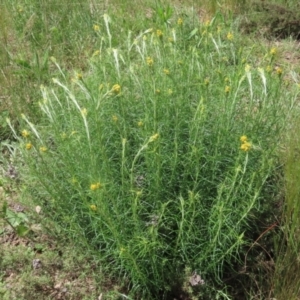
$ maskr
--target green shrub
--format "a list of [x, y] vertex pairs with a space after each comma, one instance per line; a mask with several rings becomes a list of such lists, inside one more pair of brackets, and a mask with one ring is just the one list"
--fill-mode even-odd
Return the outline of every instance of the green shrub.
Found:
[[43, 202], [44, 211], [64, 228], [67, 233], [82, 243], [117, 274], [129, 277], [132, 293], [142, 298], [161, 298], [178, 284], [188, 286], [189, 276], [199, 274], [204, 281], [198, 281], [192, 289], [200, 295], [204, 290], [212, 288], [212, 292], [226, 299], [225, 293], [213, 290], [216, 283], [220, 283], [224, 266], [231, 266], [240, 256], [242, 246], [248, 242], [248, 233], [255, 228], [256, 217], [273, 204], [268, 195], [268, 184], [277, 163], [276, 151], [287, 117], [295, 99], [293, 94], [287, 96], [281, 68], [274, 69], [275, 48], [267, 54], [257, 69], [251, 55], [236, 47], [237, 42], [234, 33], [221, 28], [217, 18], [191, 29], [182, 18], [171, 27], [165, 26], [146, 30], [136, 35], [130, 32], [122, 41], [109, 15], [104, 15], [103, 24], [93, 27], [102, 43], [89, 60], [90, 67], [87, 73], [69, 75], [62, 71], [56, 58], [51, 59], [62, 75], [53, 79], [53, 85], [41, 87], [43, 98], [39, 105], [46, 117], [36, 126], [23, 114], [23, 128], [20, 147], [25, 165], [23, 178], [32, 189], [37, 203]]

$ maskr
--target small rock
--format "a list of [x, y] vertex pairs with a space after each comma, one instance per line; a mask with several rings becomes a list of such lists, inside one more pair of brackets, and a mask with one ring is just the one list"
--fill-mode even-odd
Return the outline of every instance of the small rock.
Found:
[[17, 212], [22, 212], [26, 209], [24, 207], [19, 204], [14, 204], [13, 207], [14, 211]]
[[205, 283], [203, 279], [202, 279], [195, 271], [191, 277], [190, 277], [189, 281], [191, 285], [191, 286], [204, 285]]
[[38, 215], [41, 211], [41, 207], [40, 206], [36, 206], [35, 209], [35, 210]]
[[32, 264], [34, 269], [38, 269], [42, 267], [42, 263], [40, 259], [33, 259]]
[[57, 290], [61, 288], [62, 284], [63, 283], [59, 283], [55, 285], [54, 288], [54, 289], [58, 289]]
[[6, 173], [5, 172], [5, 176], [11, 178], [9, 179], [13, 179], [13, 180], [18, 178], [18, 173], [16, 169], [13, 165], [10, 164]]

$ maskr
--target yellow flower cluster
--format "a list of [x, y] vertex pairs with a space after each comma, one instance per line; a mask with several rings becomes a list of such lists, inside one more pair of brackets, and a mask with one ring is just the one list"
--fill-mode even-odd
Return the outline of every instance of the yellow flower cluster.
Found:
[[90, 190], [94, 191], [100, 188], [101, 186], [100, 182], [96, 182], [98, 183], [94, 183], [90, 185]]
[[31, 150], [33, 145], [29, 142], [30, 143], [26, 143], [25, 148], [27, 150]]
[[227, 39], [230, 41], [232, 41], [234, 38], [233, 34], [231, 33], [233, 32], [228, 32], [227, 35]]
[[29, 137], [30, 135], [30, 133], [26, 130], [24, 129], [21, 133], [21, 135], [25, 138]]
[[164, 74], [169, 75], [170, 73], [169, 69], [165, 69], [167, 68], [163, 69]]
[[146, 60], [147, 65], [151, 67], [152, 66], [154, 62], [152, 58], [151, 57], [147, 57]]
[[157, 133], [153, 135], [152, 135], [149, 140], [149, 142], [152, 142], [157, 140], [159, 136], [159, 134]]
[[163, 36], [163, 32], [159, 29], [157, 30], [156, 31], [156, 35], [160, 38]]
[[97, 31], [95, 32], [100, 31], [100, 26], [96, 24], [94, 24], [93, 27], [94, 31]]
[[91, 206], [90, 204], [90, 208], [92, 211], [96, 211], [97, 209], [96, 205], [92, 204]]
[[42, 146], [39, 148], [40, 152], [46, 152], [48, 150], [47, 147], [43, 146]]
[[228, 94], [229, 93], [231, 89], [230, 86], [225, 86], [225, 93]]
[[277, 53], [277, 48], [273, 47], [272, 47], [270, 51], [270, 55], [273, 56], [275, 56]]
[[250, 150], [252, 146], [250, 142], [249, 143], [248, 139], [246, 135], [244, 135], [240, 137], [241, 144], [240, 149], [246, 152]]
[[281, 68], [280, 67], [276, 67], [275, 70], [276, 70], [276, 74], [280, 76], [281, 76], [283, 72]]
[[121, 91], [121, 86], [119, 84], [115, 84], [114, 86], [113, 84], [112, 90], [115, 94], [119, 94]]

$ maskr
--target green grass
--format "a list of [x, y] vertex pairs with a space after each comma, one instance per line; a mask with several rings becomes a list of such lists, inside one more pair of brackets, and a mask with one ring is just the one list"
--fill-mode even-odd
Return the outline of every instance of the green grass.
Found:
[[299, 139], [297, 133], [299, 129], [299, 119], [297, 118], [289, 132], [286, 143], [289, 146], [284, 150], [284, 160], [283, 162], [285, 167], [284, 174], [284, 181], [286, 200], [285, 198], [282, 228], [282, 242], [278, 243], [277, 255], [278, 259], [275, 270], [274, 283], [276, 294], [280, 300], [286, 297], [290, 299], [299, 299], [300, 294], [299, 285], [299, 277], [294, 275], [299, 272], [299, 239], [298, 235], [299, 231], [299, 194], [300, 190], [298, 185], [300, 173], [300, 169], [298, 157], [299, 147]]
[[[30, 1], [26, 7], [19, 7], [16, 1], [8, 3], [1, 9], [14, 12], [14, 27], [8, 17], [4, 22], [3, 40], [10, 36], [16, 44], [23, 40], [24, 46], [18, 54], [14, 42], [6, 43], [1, 55], [5, 87], [14, 96], [5, 105], [10, 117], [8, 123], [19, 145], [22, 161], [20, 168], [22, 184], [30, 191], [33, 202], [42, 206], [45, 215], [61, 227], [62, 232], [78, 242], [79, 250], [82, 246], [116, 278], [123, 279], [131, 298], [146, 299], [169, 297], [179, 289], [193, 297], [230, 299], [230, 286], [223, 281], [228, 274], [235, 276], [248, 258], [250, 263], [255, 257], [253, 253], [249, 259], [246, 253], [252, 249], [264, 231], [263, 226], [271, 226], [272, 218], [268, 216], [262, 226], [260, 220], [271, 213], [278, 200], [274, 197], [280, 165], [280, 147], [285, 136], [300, 89], [279, 60], [278, 49], [271, 47], [250, 47], [229, 19], [220, 13], [203, 23], [190, 9], [182, 10], [153, 1], [136, 8], [131, 14], [143, 11], [137, 19], [127, 16], [128, 3], [109, 6], [85, 3], [73, 5], [63, 2]], [[199, 274], [205, 283], [193, 286], [189, 282], [193, 273]], [[18, 103], [22, 117], [18, 119], [12, 109], [13, 103]], [[295, 228], [288, 231], [293, 236]]]

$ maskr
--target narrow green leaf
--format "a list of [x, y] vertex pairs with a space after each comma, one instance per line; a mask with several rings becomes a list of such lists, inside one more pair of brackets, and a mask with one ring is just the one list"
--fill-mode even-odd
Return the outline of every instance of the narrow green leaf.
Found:
[[4, 201], [1, 212], [0, 211], [0, 216], [1, 218], [5, 218], [7, 210], [7, 207], [8, 205], [6, 201]]
[[22, 237], [26, 236], [29, 232], [29, 228], [26, 226], [22, 224], [21, 224], [16, 227], [16, 231], [18, 235], [18, 236]]

